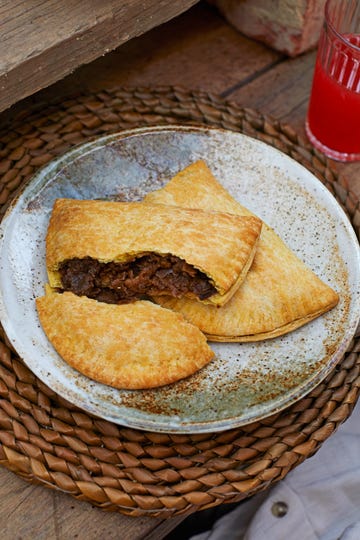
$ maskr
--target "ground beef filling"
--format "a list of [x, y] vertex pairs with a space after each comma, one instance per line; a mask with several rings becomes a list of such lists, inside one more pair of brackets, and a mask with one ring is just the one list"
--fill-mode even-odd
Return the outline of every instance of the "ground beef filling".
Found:
[[153, 295], [166, 294], [176, 297], [180, 297], [189, 292], [203, 300], [214, 294], [216, 290], [210, 282], [206, 275], [179, 258], [171, 255], [163, 256], [155, 254], [147, 254], [125, 263], [102, 263], [89, 257], [64, 261], [59, 268], [63, 289], [81, 296], [85, 296], [107, 303], [125, 303], [130, 302]]

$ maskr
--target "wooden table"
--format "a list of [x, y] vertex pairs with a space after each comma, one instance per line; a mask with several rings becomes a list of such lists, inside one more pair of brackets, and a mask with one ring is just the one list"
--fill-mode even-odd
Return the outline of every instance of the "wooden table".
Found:
[[20, 0], [14, 4], [13, 0], [0, 0], [0, 41], [2, 45], [0, 60], [0, 111], [69, 74], [79, 66], [107, 53], [123, 43], [169, 20], [195, 4], [197, 0], [129, 0], [125, 3], [114, 0], [104, 0], [97, 2], [90, 0], [75, 1], [71, 0], [64, 0], [60, 3], [55, 0]]
[[[200, 3], [178, 17], [138, 38], [129, 41], [113, 52], [79, 69], [75, 73], [43, 91], [21, 102], [0, 116], [3, 121], [11, 119], [11, 116], [56, 96], [65, 96], [75, 90], [110, 88], [115, 85], [133, 86], [179, 85], [189, 88], [206, 90], [228, 98], [244, 106], [255, 108], [264, 113], [272, 115], [289, 124], [300, 133], [304, 134], [304, 122], [307, 108], [315, 57], [314, 51], [292, 59], [244, 37], [227, 24], [215, 10], [206, 4]], [[63, 493], [28, 484], [14, 474], [4, 469], [0, 469], [0, 524], [3, 540], [23, 539], [66, 539], [90, 540], [118, 538], [133, 540], [143, 538], [160, 540], [183, 519], [175, 518], [165, 521], [149, 518], [133, 518], [114, 513], [107, 513], [86, 503], [77, 501]], [[360, 197], [360, 163], [350, 164], [337, 164], [333, 165], [339, 172], [343, 183], [350, 186], [356, 195]]]

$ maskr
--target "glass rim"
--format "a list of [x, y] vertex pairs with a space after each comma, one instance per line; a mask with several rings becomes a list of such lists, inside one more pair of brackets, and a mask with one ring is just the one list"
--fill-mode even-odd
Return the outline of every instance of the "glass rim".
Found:
[[343, 34], [342, 34], [335, 28], [334, 24], [330, 18], [329, 13], [330, 5], [333, 0], [326, 0], [325, 9], [325, 17], [324, 21], [329, 28], [335, 35], [339, 40], [343, 42], [346, 46], [360, 53], [360, 46], [358, 46], [352, 43], [345, 38]]

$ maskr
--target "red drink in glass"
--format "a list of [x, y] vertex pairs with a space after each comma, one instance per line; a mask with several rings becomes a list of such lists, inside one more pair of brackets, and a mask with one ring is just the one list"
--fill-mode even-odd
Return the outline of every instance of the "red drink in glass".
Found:
[[[316, 63], [306, 125], [306, 131], [313, 145], [330, 157], [344, 161], [360, 160], [360, 33], [340, 33], [336, 30], [336, 23], [341, 29], [349, 26], [352, 30], [356, 21], [354, 17], [354, 9], [358, 12], [357, 20], [359, 25], [360, 15], [360, 4], [351, 0], [328, 0], [326, 7], [326, 18], [320, 41]], [[353, 9], [351, 16], [346, 16], [346, 10], [351, 5]]]

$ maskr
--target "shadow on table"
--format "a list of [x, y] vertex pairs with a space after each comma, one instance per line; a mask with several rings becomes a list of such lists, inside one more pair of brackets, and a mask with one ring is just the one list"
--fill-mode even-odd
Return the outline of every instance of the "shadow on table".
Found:
[[225, 504], [194, 513], [189, 516], [167, 535], [164, 540], [187, 540], [195, 535], [211, 529], [212, 525], [221, 517], [236, 508], [240, 503], [233, 503], [231, 504]]

